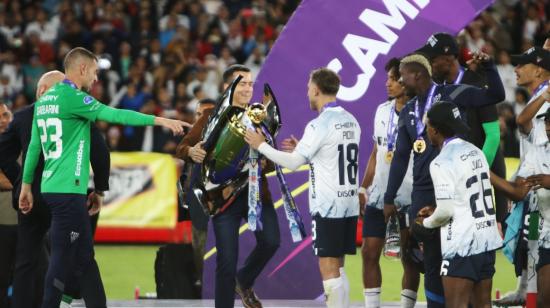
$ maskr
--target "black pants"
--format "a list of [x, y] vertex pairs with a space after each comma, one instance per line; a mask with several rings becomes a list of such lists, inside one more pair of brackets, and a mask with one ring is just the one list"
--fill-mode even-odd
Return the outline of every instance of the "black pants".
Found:
[[255, 281], [267, 263], [275, 253], [280, 244], [280, 235], [277, 217], [273, 204], [263, 204], [261, 217], [263, 225], [263, 230], [254, 232], [256, 238], [257, 244], [245, 261], [244, 267], [237, 272], [237, 267], [239, 244], [239, 230], [242, 219], [247, 217], [248, 209], [247, 193], [245, 191], [223, 212], [213, 218], [213, 227], [215, 232], [217, 253], [216, 264], [215, 295], [215, 306], [219, 308], [234, 307], [236, 278], [244, 289], [252, 287]]
[[46, 247], [45, 235], [50, 225], [51, 216], [48, 208], [43, 201], [41, 197], [35, 198], [33, 208], [29, 213], [25, 215], [18, 211], [17, 241], [16, 260], [13, 287], [13, 307], [24, 308], [28, 308], [39, 307], [42, 300], [45, 275], [47, 270], [48, 256], [49, 254]]
[[86, 306], [90, 308], [101, 308], [106, 307], [106, 298], [98, 267], [94, 257], [92, 233], [86, 205], [86, 195], [74, 194], [62, 194], [44, 193], [43, 198], [50, 209], [52, 217], [50, 232], [51, 252], [49, 266], [45, 281], [43, 308], [58, 308], [69, 274], [74, 273]]
[[[444, 292], [440, 272], [442, 258], [441, 253], [441, 246], [439, 234], [439, 228], [437, 227], [435, 239], [423, 242], [424, 266], [424, 285], [427, 302], [429, 308], [444, 308]], [[412, 195], [412, 204], [409, 210], [409, 218], [412, 225], [413, 224], [419, 210], [428, 205], [432, 206], [436, 206], [434, 191], [423, 191], [413, 190]]]
[[12, 281], [15, 259], [15, 252], [17, 236], [17, 225], [0, 225], [0, 242], [2, 246], [0, 249], [0, 308], [7, 307], [9, 306], [7, 295], [9, 286], [11, 285]]

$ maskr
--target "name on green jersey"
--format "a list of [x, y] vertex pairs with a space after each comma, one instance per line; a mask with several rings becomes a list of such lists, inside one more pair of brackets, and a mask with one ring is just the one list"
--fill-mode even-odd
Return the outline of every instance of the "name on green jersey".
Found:
[[37, 107], [37, 116], [41, 115], [50, 114], [59, 114], [59, 105], [40, 105], [38, 106]]

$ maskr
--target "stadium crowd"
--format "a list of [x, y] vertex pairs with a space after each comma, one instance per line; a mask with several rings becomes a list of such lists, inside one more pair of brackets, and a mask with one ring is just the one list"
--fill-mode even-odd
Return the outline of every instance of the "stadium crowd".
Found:
[[[188, 1], [184, 0], [146, 1], [61, 1], [57, 0], [39, 1], [5, 1], [0, 1], [0, 98], [13, 112], [33, 102], [37, 79], [46, 71], [62, 68], [62, 59], [71, 48], [78, 46], [85, 47], [111, 61], [111, 68], [103, 71], [91, 94], [112, 106], [180, 119], [191, 119], [199, 99], [217, 99], [222, 82], [221, 75], [230, 64], [241, 63], [251, 68], [254, 78], [260, 69], [271, 47], [299, 2], [298, 0], [272, 0], [222, 1], [216, 0]], [[482, 51], [497, 59], [499, 73], [505, 86], [506, 101], [498, 106], [501, 129], [502, 147], [506, 157], [519, 157], [517, 129], [514, 119], [529, 99], [529, 93], [516, 85], [513, 67], [510, 62], [510, 54], [517, 54], [535, 45], [541, 46], [550, 30], [550, 22], [546, 17], [550, 7], [547, 1], [499, 0], [468, 25], [458, 37], [463, 62], [468, 56], [468, 52]], [[144, 143], [144, 131], [102, 124], [101, 128], [112, 150], [121, 151], [133, 151], [138, 150], [174, 153], [177, 142], [166, 132], [155, 130], [153, 137]]]
[[[115, 108], [93, 118], [108, 120], [97, 124], [111, 151], [150, 151], [177, 154], [181, 138], [170, 134], [195, 121], [197, 111], [202, 103], [215, 100], [222, 91], [227, 72], [238, 63], [244, 64], [245, 83], [241, 84], [250, 99], [253, 82], [274, 42], [297, 6], [299, 1], [274, 0], [240, 1], [51, 1], [0, 1], [0, 101], [13, 113], [36, 100], [41, 78], [46, 72], [73, 65], [64, 82], [55, 84], [58, 91], [88, 90], [88, 104], [95, 98]], [[531, 131], [539, 131], [528, 121], [520, 120], [522, 111], [534, 108], [527, 103], [536, 101], [542, 105], [549, 94], [543, 91], [550, 68], [550, 52], [541, 48], [549, 39], [550, 21], [545, 20], [550, 7], [545, 1], [502, 0], [483, 12], [457, 36], [458, 48], [450, 35], [432, 36], [424, 47], [387, 67], [388, 84], [394, 83], [399, 96], [388, 95], [393, 99], [417, 97], [415, 111], [409, 103], [400, 118], [413, 117], [394, 126], [394, 105], [389, 104], [390, 128], [383, 131], [390, 141], [384, 143], [379, 140], [376, 147], [387, 147], [384, 157], [387, 176], [374, 205], [372, 186], [382, 172], [368, 169], [359, 192], [372, 220], [363, 231], [364, 247], [375, 244], [379, 260], [381, 247], [388, 218], [398, 213], [398, 191], [408, 166], [414, 165], [411, 200], [407, 200], [413, 233], [420, 240], [424, 257], [425, 289], [438, 296], [427, 298], [429, 307], [438, 307], [446, 303], [468, 304], [469, 294], [460, 278], [457, 259], [448, 268], [426, 265], [441, 264], [441, 254], [462, 255], [441, 237], [441, 247], [435, 245], [433, 228], [448, 227], [451, 231], [454, 215], [445, 211], [453, 206], [449, 200], [466, 200], [449, 189], [449, 183], [467, 178], [466, 187], [481, 188], [485, 208], [476, 212], [477, 200], [469, 199], [473, 218], [458, 223], [465, 224], [487, 214], [481, 237], [486, 243], [463, 257], [477, 264], [494, 264], [494, 250], [502, 245], [497, 226], [503, 216], [494, 220], [495, 208], [487, 203], [483, 180], [489, 180], [498, 189], [517, 201], [525, 197], [525, 188], [544, 187], [537, 176], [522, 169], [517, 176], [525, 182], [510, 184], [489, 171], [497, 148], [488, 152], [484, 143], [477, 148], [458, 137], [466, 131], [459, 117], [465, 112], [472, 116], [480, 108], [491, 107], [498, 112], [498, 121], [476, 119], [489, 140], [490, 123], [500, 126], [500, 149], [506, 157], [524, 157], [520, 145]], [[321, 258], [320, 266], [329, 307], [340, 307], [349, 297], [349, 282], [346, 289], [343, 272], [343, 259], [332, 264], [332, 257], [355, 252], [355, 247], [329, 247], [330, 253], [317, 253], [317, 247], [326, 248], [321, 240], [314, 240], [315, 254]], [[312, 106], [321, 113], [327, 108], [335, 108], [331, 112], [344, 112], [333, 105], [340, 80], [333, 72], [320, 70], [311, 74], [307, 92]], [[263, 136], [247, 136], [246, 142], [272, 161], [310, 163], [320, 160], [315, 147], [309, 148], [293, 139], [292, 157], [265, 147]], [[233, 273], [221, 277], [237, 285], [225, 293], [226, 302], [233, 303], [233, 289], [253, 303], [249, 307], [262, 307], [251, 288], [255, 277], [246, 279]], [[94, 86], [86, 89], [92, 78], [85, 75], [76, 85], [69, 76], [78, 78], [75, 61], [97, 64], [101, 70]], [[476, 172], [454, 166], [443, 168], [438, 166], [454, 159], [469, 146], [473, 156], [486, 156], [487, 160], [470, 160]], [[405, 307], [415, 306], [419, 270], [411, 268], [415, 282], [403, 288], [402, 302]], [[365, 282], [365, 305], [375, 307], [380, 303], [380, 281]], [[480, 284], [494, 275], [494, 267], [491, 273], [468, 272], [490, 296], [490, 285]], [[438, 67], [436, 59], [452, 56], [456, 77]], [[471, 79], [472, 71], [483, 71], [485, 80], [478, 87]], [[355, 232], [356, 215], [333, 218], [346, 218], [346, 228]], [[242, 193], [242, 209], [231, 218], [240, 221], [248, 202]], [[195, 141], [187, 151], [188, 158], [200, 164], [204, 158], [194, 159]], [[336, 221], [323, 216], [318, 223], [326, 228]], [[541, 73], [525, 74], [525, 65], [531, 64]], [[31, 178], [25, 183], [32, 205]], [[313, 140], [324, 140], [319, 132], [310, 132]], [[431, 109], [434, 97], [445, 98]], [[330, 123], [330, 118], [319, 116], [319, 123]], [[418, 98], [422, 98], [422, 111], [425, 115], [422, 121]], [[150, 116], [139, 116], [125, 110], [138, 111]], [[76, 47], [85, 47], [94, 53], [82, 49], [71, 56]], [[370, 159], [382, 161], [374, 150]], [[414, 162], [409, 163], [410, 151], [415, 151]], [[474, 295], [475, 304], [487, 301]], [[515, 272], [523, 277], [524, 264]], [[223, 213], [212, 220], [221, 224]], [[497, 59], [496, 72], [489, 58]], [[35, 151], [41, 152], [35, 135]], [[272, 246], [276, 250], [279, 244], [276, 237]], [[438, 208], [426, 209], [437, 201]], [[550, 118], [550, 112], [536, 118]], [[150, 126], [123, 126], [119, 123]], [[458, 248], [470, 247], [473, 240]], [[497, 217], [503, 209], [496, 205]], [[218, 225], [217, 237], [224, 233]], [[529, 89], [517, 87], [520, 81]], [[352, 144], [357, 154], [358, 141]], [[470, 228], [466, 227], [452, 232], [461, 232]], [[489, 250], [487, 243], [497, 245]], [[452, 172], [461, 175], [453, 179]], [[349, 207], [357, 211], [355, 203]], [[544, 292], [545, 301], [550, 299]]]

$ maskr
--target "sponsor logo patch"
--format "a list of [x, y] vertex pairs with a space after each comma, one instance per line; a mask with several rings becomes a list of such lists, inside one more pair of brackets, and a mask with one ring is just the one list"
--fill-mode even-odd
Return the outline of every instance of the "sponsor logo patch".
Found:
[[88, 95], [84, 97], [83, 100], [84, 104], [87, 105], [93, 102], [94, 98]]

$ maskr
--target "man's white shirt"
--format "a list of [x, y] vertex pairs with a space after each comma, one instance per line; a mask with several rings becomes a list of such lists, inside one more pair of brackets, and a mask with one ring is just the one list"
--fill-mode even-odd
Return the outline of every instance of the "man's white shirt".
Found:
[[[397, 129], [399, 116], [395, 110], [395, 100], [390, 100], [378, 106], [374, 120], [374, 130], [373, 139], [377, 146], [376, 163], [375, 173], [372, 183], [367, 189], [368, 201], [367, 206], [375, 207], [379, 209], [383, 209], [384, 203], [383, 197], [387, 187], [390, 168], [390, 163], [386, 162], [386, 155], [388, 152], [388, 131], [390, 124], [393, 129]], [[413, 160], [411, 151], [411, 158], [403, 181], [395, 199], [395, 205], [398, 207], [411, 204], [412, 184], [413, 180], [412, 175], [412, 168]], [[395, 152], [395, 143], [397, 139], [397, 134], [392, 147]], [[391, 117], [393, 123], [389, 122]], [[393, 118], [390, 116], [393, 112]]]
[[465, 257], [497, 249], [502, 246], [502, 240], [498, 232], [495, 209], [493, 202], [488, 163], [482, 151], [469, 142], [457, 138], [444, 145], [440, 153], [430, 164], [430, 170], [435, 192], [437, 206], [452, 206], [452, 214], [450, 221], [440, 227], [442, 257], [448, 259], [458, 256]]
[[[517, 176], [524, 178], [537, 174], [550, 174], [550, 143], [547, 138], [546, 144], [530, 147], [528, 152], [525, 153], [525, 158], [520, 166]], [[538, 208], [540, 215], [543, 220], [542, 229], [539, 235], [539, 247], [550, 249], [550, 190], [541, 188], [531, 193], [530, 191], [532, 208], [534, 209]]]
[[359, 178], [358, 180], [359, 145], [361, 130], [359, 124], [353, 115], [339, 106], [326, 108], [320, 113], [318, 117], [308, 123], [303, 136], [294, 150], [306, 159], [310, 166], [309, 206], [311, 215], [319, 214], [321, 217], [338, 218], [358, 216], [359, 212], [358, 188]]

